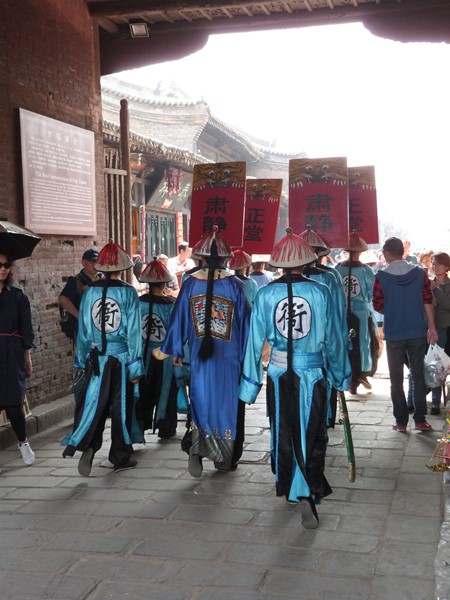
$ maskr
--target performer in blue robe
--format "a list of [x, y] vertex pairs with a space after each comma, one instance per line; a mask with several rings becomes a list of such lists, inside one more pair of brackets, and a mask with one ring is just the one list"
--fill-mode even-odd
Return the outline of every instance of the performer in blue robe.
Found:
[[248, 270], [252, 263], [252, 257], [247, 253], [241, 250], [236, 250], [233, 257], [229, 260], [228, 267], [230, 270], [234, 270], [235, 276], [241, 280], [244, 286], [246, 296], [249, 302], [250, 306], [253, 306], [254, 300], [259, 288], [255, 280], [248, 276]]
[[287, 229], [288, 233], [274, 248], [270, 261], [271, 266], [284, 268], [284, 275], [260, 290], [253, 306], [249, 338], [241, 380], [239, 398], [245, 402], [254, 403], [262, 385], [262, 367], [261, 352], [266, 338], [272, 349], [267, 372], [267, 400], [271, 431], [271, 447], [272, 467], [276, 480], [276, 492], [278, 496], [285, 496], [289, 502], [300, 503], [303, 525], [308, 528], [317, 527], [318, 519], [315, 503], [332, 492], [324, 474], [325, 455], [327, 444], [327, 379], [337, 390], [345, 389], [350, 373], [346, 344], [329, 289], [325, 285], [302, 276], [303, 265], [316, 261], [317, 257], [307, 242]]
[[350, 384], [350, 393], [355, 395], [360, 384], [370, 390], [372, 386], [366, 377], [373, 374], [376, 369], [378, 349], [372, 303], [372, 296], [375, 274], [372, 268], [359, 260], [360, 254], [368, 249], [366, 242], [355, 233], [351, 233], [346, 250], [351, 254], [349, 260], [339, 263], [336, 267], [344, 282], [345, 293], [347, 300], [347, 309], [349, 317], [349, 327], [353, 330], [352, 347], [350, 354], [350, 358], [352, 369], [352, 378]]
[[202, 472], [202, 458], [206, 457], [214, 461], [216, 468], [226, 471], [235, 468], [242, 453], [244, 437], [244, 405], [238, 402], [238, 387], [247, 340], [250, 314], [250, 308], [241, 282], [223, 268], [223, 259], [231, 256], [232, 252], [215, 227], [213, 232], [196, 245], [193, 250], [198, 255], [206, 258], [207, 267], [193, 273], [183, 283], [173, 311], [171, 323], [160, 352], [155, 354], [162, 358], [168, 355], [175, 357], [174, 364], [181, 365], [184, 354], [184, 345], [188, 342], [191, 368], [190, 385], [190, 402], [192, 425], [192, 444], [189, 451], [189, 473], [198, 478]]
[[97, 282], [85, 290], [80, 307], [75, 365], [76, 369], [85, 369], [85, 385], [77, 401], [73, 431], [61, 442], [67, 445], [62, 456], [73, 456], [77, 450], [82, 452], [78, 465], [80, 475], [89, 476], [94, 455], [101, 447], [106, 418], [111, 415], [111, 445], [109, 453], [109, 460], [117, 471], [135, 467], [137, 463], [132, 457], [132, 442], [141, 440], [135, 439], [132, 429], [137, 426], [134, 410], [134, 387], [143, 373], [139, 303], [138, 294], [134, 288], [119, 279], [120, 272], [133, 266], [133, 261], [120, 246], [111, 242], [105, 246], [99, 254], [95, 268], [105, 273], [106, 279]]
[[165, 285], [172, 280], [172, 275], [161, 261], [154, 259], [147, 266], [140, 278], [141, 282], [149, 284], [149, 291], [140, 297], [140, 309], [141, 313], [143, 358], [145, 367], [145, 375], [140, 382], [140, 396], [136, 406], [136, 413], [139, 425], [144, 432], [152, 427], [154, 433], [158, 428], [158, 436], [162, 439], [168, 439], [176, 435], [177, 419], [177, 401], [178, 389], [172, 362], [168, 360], [162, 361], [158, 360], [152, 356], [152, 350], [160, 346], [164, 340], [174, 306], [175, 298], [164, 294]]

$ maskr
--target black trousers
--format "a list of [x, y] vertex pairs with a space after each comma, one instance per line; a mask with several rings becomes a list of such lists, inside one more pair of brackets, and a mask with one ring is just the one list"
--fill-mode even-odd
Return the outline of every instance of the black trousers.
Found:
[[19, 442], [23, 442], [27, 439], [26, 432], [26, 425], [25, 414], [24, 410], [23, 405], [16, 405], [14, 406], [7, 406], [3, 407], [3, 411], [4, 410], [14, 432]]

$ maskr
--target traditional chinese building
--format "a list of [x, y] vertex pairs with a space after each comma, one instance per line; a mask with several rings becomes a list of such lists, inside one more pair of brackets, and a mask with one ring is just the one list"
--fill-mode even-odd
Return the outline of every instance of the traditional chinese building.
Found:
[[119, 117], [121, 100], [127, 100], [129, 113], [132, 180], [133, 250], [141, 253], [147, 258], [162, 252], [168, 255], [175, 255], [178, 241], [188, 238], [190, 215], [193, 165], [201, 163], [246, 161], [247, 167], [247, 176], [254, 178], [280, 178], [284, 180], [284, 200], [280, 212], [279, 229], [282, 234], [287, 221], [287, 198], [288, 162], [290, 158], [306, 156], [301, 152], [294, 155], [274, 152], [267, 141], [253, 138], [216, 118], [205, 101], [191, 99], [175, 83], [165, 87], [160, 81], [146, 88], [125, 82], [115, 77], [103, 77], [102, 82], [102, 93], [105, 153], [119, 147], [120, 139]]

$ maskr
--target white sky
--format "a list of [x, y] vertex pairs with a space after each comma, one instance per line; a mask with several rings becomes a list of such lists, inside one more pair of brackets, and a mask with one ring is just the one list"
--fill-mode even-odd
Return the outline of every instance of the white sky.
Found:
[[306, 152], [310, 158], [347, 156], [349, 166], [375, 165], [380, 219], [398, 221], [416, 248], [429, 247], [436, 250], [450, 244], [450, 213], [447, 177], [450, 151], [450, 44], [413, 43], [405, 44], [375, 37], [360, 24], [344, 25], [212, 36], [201, 51], [180, 60], [117, 74], [122, 78], [144, 86], [159, 80], [174, 81], [194, 99], [204, 98], [215, 116], [238, 129], [268, 141], [276, 140], [276, 149], [282, 152]]

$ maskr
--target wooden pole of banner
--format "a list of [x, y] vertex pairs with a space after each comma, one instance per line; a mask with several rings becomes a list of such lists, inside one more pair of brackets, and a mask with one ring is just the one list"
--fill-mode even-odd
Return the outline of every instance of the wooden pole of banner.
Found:
[[[127, 253], [132, 257], [132, 220], [131, 197], [131, 184], [130, 161], [129, 134], [129, 121], [128, 102], [125, 98], [120, 101], [120, 134], [121, 146], [122, 168], [126, 173], [124, 180], [124, 203], [123, 208], [125, 233], [124, 238], [124, 246]], [[129, 283], [131, 283], [132, 270], [128, 269], [124, 278]]]

